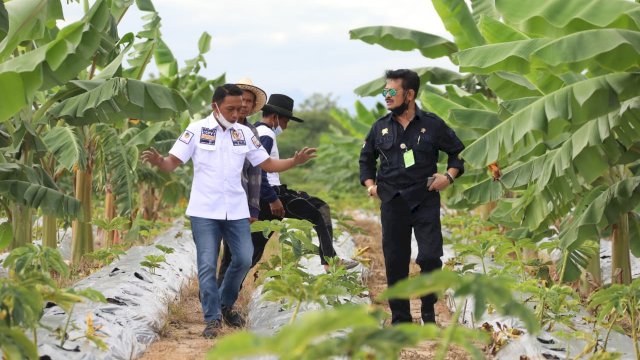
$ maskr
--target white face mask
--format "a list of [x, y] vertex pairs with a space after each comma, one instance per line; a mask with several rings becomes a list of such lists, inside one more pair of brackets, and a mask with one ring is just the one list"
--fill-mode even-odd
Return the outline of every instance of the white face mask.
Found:
[[282, 134], [283, 130], [279, 124], [279, 119], [277, 115], [276, 114], [276, 118], [277, 126], [273, 129], [275, 136]]
[[214, 104], [218, 112], [218, 117], [217, 115], [216, 117], [214, 112], [214, 117], [218, 120], [223, 127], [227, 129], [231, 128], [233, 125], [233, 123], [229, 122], [222, 114], [217, 104], [217, 103], [214, 102]]

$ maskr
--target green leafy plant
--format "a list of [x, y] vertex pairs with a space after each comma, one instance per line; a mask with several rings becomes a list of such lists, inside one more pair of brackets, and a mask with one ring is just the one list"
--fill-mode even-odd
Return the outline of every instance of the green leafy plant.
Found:
[[119, 261], [120, 256], [127, 253], [120, 247], [112, 247], [110, 248], [101, 248], [85, 255], [88, 258], [98, 262], [100, 266], [107, 265], [118, 259]]
[[[9, 276], [5, 278], [0, 278], [0, 338], [3, 338], [0, 347], [5, 355], [17, 358], [37, 358], [37, 336], [36, 329], [43, 314], [44, 304], [48, 302], [55, 303], [68, 313], [67, 327], [74, 304], [86, 300], [107, 302], [103, 295], [93, 289], [76, 290], [59, 288], [53, 279], [52, 274], [65, 277], [70, 273], [58, 250], [40, 246], [28, 245], [11, 251], [2, 265], [9, 270]], [[24, 330], [31, 330], [33, 341], [25, 342]], [[49, 328], [56, 333], [60, 332]]]
[[[629, 320], [631, 329], [631, 334], [633, 341], [636, 357], [640, 357], [640, 349], [638, 346], [640, 323], [640, 279], [635, 279], [630, 285], [615, 284], [597, 291], [590, 296], [588, 302], [590, 308], [596, 311], [596, 317], [597, 321], [608, 329], [604, 344], [605, 350], [611, 330], [616, 326], [618, 321], [625, 318]], [[623, 331], [618, 327], [619, 331]]]
[[156, 244], [155, 247], [162, 251], [165, 254], [170, 254], [174, 253], [175, 249], [171, 247], [164, 246], [159, 244]]
[[101, 229], [105, 231], [122, 230], [126, 229], [130, 222], [130, 219], [123, 217], [115, 217], [111, 220], [100, 218], [93, 219], [92, 223]]
[[580, 305], [580, 298], [573, 288], [569, 286], [561, 284], [546, 284], [537, 280], [530, 280], [520, 284], [515, 288], [531, 296], [526, 301], [532, 301], [535, 305], [535, 314], [540, 325], [544, 327], [549, 331], [553, 331], [555, 324], [560, 323], [565, 325], [570, 328], [574, 329], [573, 320]]
[[66, 341], [74, 341], [79, 339], [86, 338], [95, 344], [99, 349], [106, 350], [107, 347], [103, 340], [96, 333], [96, 329], [93, 324], [92, 313], [87, 314], [84, 334], [70, 340], [68, 333], [70, 327], [78, 329], [77, 324], [71, 322], [72, 316], [76, 303], [83, 302], [84, 299], [95, 302], [107, 303], [107, 301], [103, 294], [92, 289], [85, 289], [79, 290], [71, 289], [60, 294], [57, 298], [59, 301], [55, 303], [62, 308], [67, 314], [67, 320], [63, 326], [52, 330], [60, 341], [59, 347], [63, 349]]
[[284, 252], [286, 247], [290, 247], [295, 262], [299, 262], [300, 258], [305, 255], [318, 254], [318, 247], [311, 242], [311, 232], [313, 228], [313, 224], [308, 221], [289, 218], [285, 218], [284, 220], [258, 221], [251, 224], [251, 232], [262, 231], [265, 236], [269, 236], [273, 232], [277, 233], [280, 246], [280, 262], [279, 266], [283, 268], [285, 264], [284, 262], [285, 258]]
[[[247, 331], [237, 332], [219, 339], [215, 347], [207, 355], [207, 359], [233, 359], [241, 357], [263, 355], [272, 355], [284, 360], [303, 359], [330, 359], [339, 356], [347, 356], [352, 359], [396, 359], [403, 347], [415, 345], [421, 340], [436, 339], [441, 332], [435, 325], [420, 326], [415, 324], [405, 324], [388, 328], [380, 328], [386, 313], [371, 309], [366, 306], [346, 305], [338, 308], [307, 313], [294, 323], [285, 326], [273, 336], [262, 336]], [[472, 336], [467, 339], [477, 338]]]
[[160, 263], [166, 263], [166, 257], [163, 255], [146, 255], [144, 260], [140, 262], [140, 265], [147, 268], [151, 273], [151, 274], [155, 274], [155, 269], [159, 268], [161, 267]]
[[33, 273], [49, 274], [53, 271], [63, 277], [69, 276], [69, 270], [58, 250], [46, 247], [41, 247], [31, 244], [12, 250], [3, 262], [3, 266], [14, 272], [16, 277], [26, 277]]
[[264, 276], [263, 294], [265, 300], [274, 301], [285, 301], [285, 307], [295, 307], [290, 322], [294, 322], [303, 303], [315, 303], [323, 306], [340, 304], [339, 298], [345, 296], [357, 296], [364, 291], [357, 274], [345, 271], [337, 259], [328, 259], [330, 267], [328, 273], [315, 276], [307, 273], [300, 267], [300, 261], [303, 256], [316, 256], [318, 249], [311, 241], [311, 234], [312, 224], [307, 221], [292, 219], [286, 219], [282, 221], [275, 220], [270, 222], [263, 221], [252, 224], [252, 231], [262, 231], [267, 235], [273, 231], [279, 232], [280, 253], [272, 257], [262, 268], [267, 270]]
[[359, 274], [346, 271], [343, 266], [339, 265], [337, 259], [329, 259], [330, 267], [328, 272], [320, 275], [312, 275], [304, 271], [297, 262], [286, 263], [283, 268], [267, 272], [263, 288], [263, 298], [268, 301], [285, 301], [285, 307], [295, 307], [290, 320], [291, 324], [295, 321], [303, 303], [315, 303], [324, 307], [328, 305], [336, 306], [342, 304], [340, 297], [347, 297], [347, 302], [355, 296], [360, 295], [367, 289], [361, 285]]

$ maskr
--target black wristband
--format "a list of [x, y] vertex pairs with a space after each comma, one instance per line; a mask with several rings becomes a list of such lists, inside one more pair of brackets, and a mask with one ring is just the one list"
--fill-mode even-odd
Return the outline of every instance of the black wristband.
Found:
[[445, 176], [446, 176], [450, 184], [453, 184], [454, 182], [454, 178], [447, 172], [445, 172]]

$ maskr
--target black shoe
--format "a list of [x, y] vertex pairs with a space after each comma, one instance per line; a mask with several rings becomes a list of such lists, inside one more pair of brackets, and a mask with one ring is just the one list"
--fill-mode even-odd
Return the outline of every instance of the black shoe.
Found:
[[[344, 270], [349, 270], [354, 268], [360, 264], [358, 261], [350, 259], [338, 259], [337, 264], [338, 266], [342, 266], [346, 269]], [[325, 272], [329, 272], [330, 268], [328, 264], [324, 264], [324, 266]]]
[[202, 333], [203, 337], [208, 339], [215, 338], [222, 327], [221, 321], [218, 319], [214, 319], [216, 320], [207, 321], [205, 324], [205, 328]]
[[244, 327], [246, 322], [244, 318], [237, 312], [233, 310], [233, 309], [223, 305], [221, 308], [222, 318], [225, 323], [229, 326], [234, 327]]

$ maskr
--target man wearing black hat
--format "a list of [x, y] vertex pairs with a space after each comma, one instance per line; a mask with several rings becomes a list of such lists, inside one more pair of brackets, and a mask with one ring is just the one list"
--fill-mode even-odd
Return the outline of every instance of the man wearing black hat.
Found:
[[[325, 257], [333, 258], [337, 255], [333, 246], [333, 232], [329, 207], [327, 203], [316, 197], [310, 196], [306, 193], [288, 189], [286, 185], [280, 183], [279, 172], [267, 172], [262, 170], [262, 178], [259, 220], [266, 220], [278, 219], [283, 217], [308, 220], [313, 223], [319, 239], [320, 257], [321, 262], [327, 270], [328, 264]], [[279, 154], [276, 137], [286, 129], [290, 120], [298, 122], [304, 122], [300, 118], [293, 116], [292, 112], [294, 103], [293, 99], [283, 94], [272, 94], [262, 110], [262, 121], [255, 123], [259, 136], [260, 142], [272, 158], [279, 159]], [[261, 257], [268, 239], [262, 232], [253, 232], [252, 237], [254, 248], [254, 266]], [[358, 266], [358, 262], [348, 259], [341, 259], [339, 263], [348, 269]]]

